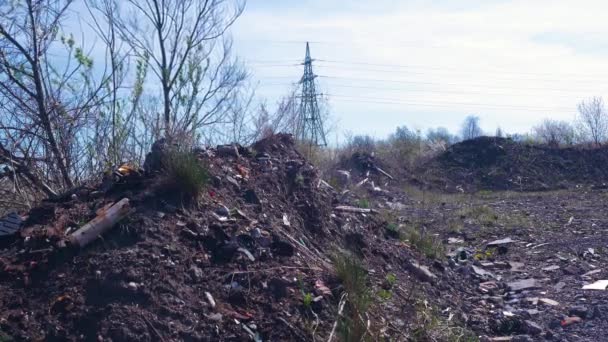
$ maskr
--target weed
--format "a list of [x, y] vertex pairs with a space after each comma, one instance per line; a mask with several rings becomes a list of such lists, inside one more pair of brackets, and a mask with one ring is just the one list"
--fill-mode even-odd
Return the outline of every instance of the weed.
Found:
[[416, 306], [416, 315], [415, 319], [417, 327], [412, 332], [411, 337], [411, 341], [417, 342], [428, 341], [468, 342], [474, 342], [479, 341], [478, 337], [471, 331], [465, 328], [456, 325], [441, 318], [438, 312], [438, 310], [431, 306], [425, 301], [419, 301]]
[[390, 290], [384, 289], [380, 289], [378, 292], [378, 296], [383, 300], [385, 301], [390, 299], [392, 297], [392, 293]]
[[368, 273], [361, 261], [352, 255], [343, 252], [334, 256], [333, 260], [336, 274], [341, 283], [345, 293], [347, 294], [347, 300], [344, 314], [339, 322], [338, 331], [342, 341], [360, 341], [366, 336], [367, 328], [361, 317], [363, 317], [370, 303], [370, 292], [367, 283]]
[[180, 195], [195, 198], [200, 194], [204, 188], [208, 180], [208, 174], [206, 170], [193, 152], [176, 150], [173, 150], [166, 153], [163, 157], [163, 170], [166, 177], [166, 181], [172, 190], [177, 191]]
[[358, 206], [361, 208], [366, 208], [364, 209], [370, 208], [370, 205], [369, 200], [365, 198], [362, 198], [358, 200]]
[[495, 255], [496, 249], [492, 248], [490, 248], [484, 251], [477, 251], [479, 252], [475, 253], [474, 258], [476, 260], [484, 260], [492, 258]]
[[401, 237], [401, 232], [400, 228], [397, 224], [393, 223], [387, 223], [385, 227], [387, 236], [398, 239], [402, 238]]
[[392, 288], [396, 283], [397, 281], [396, 275], [392, 273], [388, 273], [385, 278], [388, 285], [388, 286]]
[[496, 212], [491, 208], [487, 206], [483, 205], [484, 206], [473, 206], [461, 209], [459, 212], [460, 218], [470, 218], [485, 226], [489, 226], [493, 224], [498, 220], [498, 216]]
[[294, 181], [296, 185], [302, 186], [304, 183], [304, 176], [302, 174], [298, 173], [295, 177]]
[[443, 245], [433, 236], [425, 232], [422, 232], [417, 229], [413, 228], [408, 230], [406, 234], [406, 238], [412, 246], [430, 258], [435, 258], [440, 257], [443, 251]]
[[9, 335], [5, 333], [0, 330], [0, 342], [11, 342], [15, 340]]
[[313, 297], [311, 293], [305, 293], [303, 296], [303, 304], [306, 309], [309, 309], [311, 306], [313, 299]]

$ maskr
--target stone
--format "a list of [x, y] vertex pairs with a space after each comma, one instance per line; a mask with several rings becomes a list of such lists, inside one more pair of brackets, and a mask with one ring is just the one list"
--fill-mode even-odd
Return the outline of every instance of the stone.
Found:
[[349, 185], [350, 184], [351, 176], [350, 172], [349, 172], [345, 170], [336, 170], [336, 174], [337, 180], [340, 186], [345, 187]]
[[538, 286], [536, 279], [530, 278], [528, 279], [524, 279], [508, 283], [507, 286], [508, 287], [510, 291], [516, 291], [514, 292], [530, 289], [537, 288]]
[[559, 304], [560, 303], [556, 301], [548, 298], [540, 298], [539, 301], [544, 304], [552, 306], [558, 306]]
[[224, 217], [230, 217], [230, 212], [229, 208], [224, 205], [220, 205], [216, 208], [215, 213], [217, 214]]
[[201, 268], [200, 268], [196, 266], [191, 266], [189, 270], [190, 271], [190, 275], [193, 281], [198, 282], [200, 282], [203, 278], [204, 274]]
[[549, 272], [554, 271], [560, 269], [560, 266], [556, 265], [552, 265], [547, 267], [542, 268], [543, 271]]
[[505, 245], [515, 242], [515, 240], [513, 240], [509, 237], [510, 238], [506, 238], [498, 240], [493, 241], [488, 243], [487, 246], [488, 247], [494, 247], [498, 246]]
[[588, 308], [584, 306], [580, 305], [578, 305], [570, 308], [569, 313], [570, 316], [577, 316], [581, 318], [586, 318], [589, 312]]
[[409, 270], [413, 273], [422, 281], [433, 283], [437, 280], [437, 276], [432, 273], [428, 268], [428, 267], [421, 265], [416, 262], [408, 262], [407, 265]]
[[526, 330], [527, 333], [531, 335], [539, 335], [541, 334], [543, 330], [541, 326], [538, 324], [532, 321], [528, 320], [524, 321], [524, 322]]
[[575, 316], [573, 317], [567, 317], [563, 319], [560, 323], [561, 326], [564, 327], [577, 323], [581, 323], [583, 321], [582, 318]]
[[582, 288], [582, 289], [587, 290], [606, 290], [606, 289], [608, 286], [608, 280], [599, 280], [591, 284], [584, 285]]
[[478, 276], [485, 279], [491, 278], [495, 278], [495, 276], [494, 274], [479, 267], [473, 265], [471, 266], [474, 273]]

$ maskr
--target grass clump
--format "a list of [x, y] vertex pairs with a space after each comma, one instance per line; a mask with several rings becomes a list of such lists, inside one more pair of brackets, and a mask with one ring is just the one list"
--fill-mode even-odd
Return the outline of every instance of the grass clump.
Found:
[[485, 226], [489, 226], [497, 222], [499, 217], [497, 213], [491, 208], [485, 205], [480, 206], [473, 206], [461, 209], [459, 213], [462, 218], [470, 218]]
[[443, 251], [443, 246], [441, 243], [436, 237], [418, 229], [412, 228], [407, 231], [405, 237], [413, 247], [424, 254], [429, 258], [433, 258], [434, 259], [440, 257]]
[[362, 198], [357, 201], [358, 207], [368, 209], [370, 208], [370, 203], [368, 199], [366, 198]]
[[195, 154], [189, 151], [172, 150], [164, 154], [163, 159], [163, 170], [167, 184], [171, 190], [178, 192], [183, 197], [187, 197], [190, 199], [197, 197], [201, 193], [208, 181], [208, 173], [206, 169], [200, 162]]
[[333, 260], [336, 274], [344, 290], [346, 301], [343, 314], [339, 321], [338, 328], [338, 332], [341, 341], [347, 342], [365, 340], [367, 329], [365, 322], [362, 320], [370, 304], [371, 300], [370, 291], [368, 287], [368, 272], [359, 259], [352, 255], [347, 253], [342, 252], [334, 256]]
[[441, 317], [438, 309], [434, 308], [425, 301], [419, 301], [416, 305], [416, 315], [415, 317], [416, 327], [411, 333], [410, 340], [415, 342], [432, 341], [461, 342], [476, 342], [480, 340], [473, 332], [465, 328], [449, 322]]

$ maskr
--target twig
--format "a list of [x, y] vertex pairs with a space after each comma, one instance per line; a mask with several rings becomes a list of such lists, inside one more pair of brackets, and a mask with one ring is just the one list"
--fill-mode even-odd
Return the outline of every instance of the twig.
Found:
[[346, 299], [347, 295], [346, 293], [343, 293], [341, 297], [340, 301], [338, 305], [338, 317], [334, 323], [329, 337], [327, 341], [330, 342], [332, 341], [339, 319], [342, 317], [343, 310], [346, 303]]
[[306, 341], [306, 338], [302, 336], [300, 332], [297, 330], [288, 322], [283, 318], [282, 317], [278, 317], [278, 319], [290, 328], [297, 336], [301, 340]]
[[149, 327], [159, 339], [159, 340], [163, 342], [165, 341], [161, 334], [158, 331], [146, 317], [142, 315], [143, 316], [141, 316], [146, 323]]

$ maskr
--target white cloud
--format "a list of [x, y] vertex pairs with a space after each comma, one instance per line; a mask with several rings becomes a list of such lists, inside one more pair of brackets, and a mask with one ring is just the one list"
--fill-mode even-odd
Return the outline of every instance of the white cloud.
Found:
[[[491, 1], [458, 7], [441, 3], [411, 2], [382, 11], [382, 7], [357, 9], [356, 2], [341, 2], [344, 10], [325, 11], [316, 16], [310, 14], [325, 8], [320, 2], [311, 1], [305, 10], [291, 8], [275, 11], [269, 5], [260, 10], [252, 3], [234, 29], [238, 52], [248, 60], [277, 61], [302, 59], [305, 46], [293, 42], [312, 41], [313, 56], [319, 59], [347, 62], [361, 62], [407, 66], [401, 68], [341, 63], [317, 63], [317, 73], [328, 76], [385, 80], [376, 82], [344, 79], [319, 79], [329, 93], [351, 96], [352, 103], [347, 102], [348, 98], [334, 98], [332, 108], [345, 129], [362, 133], [371, 131], [383, 136], [402, 123], [421, 128], [442, 125], [455, 130], [465, 114], [476, 113], [482, 117], [482, 126], [491, 132], [499, 124], [508, 131], [525, 131], [546, 116], [568, 120], [573, 118], [577, 102], [588, 96], [608, 94], [608, 87], [602, 82], [608, 71], [603, 71], [606, 55], [606, 41], [598, 41], [608, 34], [608, 25], [604, 18], [608, 3], [601, 1], [578, 1], [574, 7], [570, 0]], [[261, 84], [296, 81], [301, 73], [300, 68], [278, 67], [260, 67], [254, 64], [254, 71], [259, 77]], [[273, 99], [281, 94], [281, 87], [263, 86], [258, 93]], [[363, 102], [375, 97], [377, 102], [404, 102], [394, 105]], [[584, 47], [573, 43], [577, 37], [587, 37]], [[390, 88], [395, 90], [342, 87], [346, 85], [361, 87]], [[265, 76], [292, 76], [278, 81]], [[427, 105], [407, 105], [414, 103]]]

